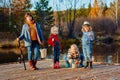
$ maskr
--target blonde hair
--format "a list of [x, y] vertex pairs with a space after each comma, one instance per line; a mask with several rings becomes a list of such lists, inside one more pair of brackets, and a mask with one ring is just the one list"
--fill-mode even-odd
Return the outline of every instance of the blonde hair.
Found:
[[74, 52], [78, 52], [79, 54], [79, 50], [76, 44], [72, 44], [70, 47], [70, 52], [71, 50], [74, 54]]
[[87, 25], [84, 25], [84, 27], [82, 27], [81, 31], [84, 32], [86, 31], [85, 28], [85, 27], [89, 27], [89, 30], [88, 31], [92, 31], [92, 27]]
[[58, 34], [59, 32], [58, 31], [58, 27], [54, 26], [52, 27], [51, 28], [51, 34]]

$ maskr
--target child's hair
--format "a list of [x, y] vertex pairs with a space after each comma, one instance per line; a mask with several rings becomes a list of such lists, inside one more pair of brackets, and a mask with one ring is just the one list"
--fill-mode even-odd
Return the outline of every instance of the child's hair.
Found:
[[52, 27], [51, 28], [51, 34], [58, 34], [58, 27], [54, 26]]
[[72, 44], [70, 47], [71, 50], [73, 46], [73, 49], [76, 49], [71, 51], [74, 51], [79, 52], [79, 50], [76, 44]]
[[85, 29], [87, 27], [89, 27], [89, 30], [88, 31], [92, 31], [92, 27], [88, 25], [84, 25], [84, 27], [82, 27], [81, 31], [83, 32], [87, 31]]
[[84, 32], [85, 32], [85, 28], [86, 26], [90, 28], [89, 29], [88, 31], [92, 31], [92, 29], [91, 25], [89, 21], [84, 21], [82, 27], [81, 31]]

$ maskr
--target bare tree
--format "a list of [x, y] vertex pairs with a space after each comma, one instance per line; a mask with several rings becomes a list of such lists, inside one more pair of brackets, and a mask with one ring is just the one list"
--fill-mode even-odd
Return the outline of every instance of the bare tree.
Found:
[[70, 38], [74, 38], [75, 37], [74, 34], [74, 26], [76, 17], [77, 3], [81, 0], [68, 0], [64, 2], [63, 5], [66, 5], [66, 12], [65, 10], [66, 21], [68, 28], [68, 37]]

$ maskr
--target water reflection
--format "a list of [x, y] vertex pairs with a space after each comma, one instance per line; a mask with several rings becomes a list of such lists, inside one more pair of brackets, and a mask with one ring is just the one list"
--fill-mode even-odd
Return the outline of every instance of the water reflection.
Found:
[[[114, 43], [114, 44], [109, 45], [101, 44], [97, 45], [93, 45], [93, 60], [96, 62], [102, 62], [110, 64], [113, 63], [120, 63], [120, 53], [119, 55], [120, 51], [120, 46]], [[0, 63], [16, 62], [17, 62], [18, 58], [20, 54], [19, 49], [0, 49]], [[61, 61], [62, 60], [65, 60], [66, 54], [64, 51], [60, 56]], [[51, 52], [48, 52], [47, 57], [49, 59], [53, 59], [53, 56]], [[23, 49], [23, 51], [26, 61], [27, 59], [27, 54], [26, 49]], [[81, 53], [81, 50], [80, 51]], [[40, 57], [39, 58], [40, 60]]]
[[[0, 49], [0, 63], [6, 63], [13, 62], [17, 62], [18, 60], [19, 55], [20, 57], [20, 53], [19, 49], [15, 48], [16, 49]], [[23, 48], [23, 50], [25, 54], [25, 50]], [[26, 54], [23, 55], [26, 57]]]
[[0, 52], [0, 63], [2, 63], [15, 62], [17, 60], [17, 56], [19, 56], [15, 53], [10, 51], [5, 50], [5, 52], [1, 51], [3, 52]]
[[120, 46], [118, 44], [114, 43], [110, 45], [103, 44], [101, 45], [94, 45], [93, 48], [93, 55], [96, 62], [103, 62], [111, 64], [112, 63], [120, 63], [120, 54], [119, 56], [120, 50]]

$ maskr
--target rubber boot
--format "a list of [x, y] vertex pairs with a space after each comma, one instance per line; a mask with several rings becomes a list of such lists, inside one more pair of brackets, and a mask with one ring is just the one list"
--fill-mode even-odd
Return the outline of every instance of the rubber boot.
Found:
[[57, 66], [55, 62], [53, 65], [53, 69], [57, 69]]
[[69, 68], [70, 66], [70, 64], [68, 60], [66, 60], [66, 68]]
[[87, 68], [89, 66], [89, 62], [86, 62], [86, 64], [85, 68]]
[[29, 62], [30, 70], [35, 70], [34, 66], [33, 65], [33, 60], [30, 60]]
[[90, 63], [90, 68], [92, 69], [93, 68], [92, 64], [92, 60]]
[[37, 71], [38, 69], [36, 66], [37, 61], [35, 61], [37, 60], [33, 61], [33, 66]]
[[59, 62], [56, 62], [56, 66], [58, 70], [60, 67]]

